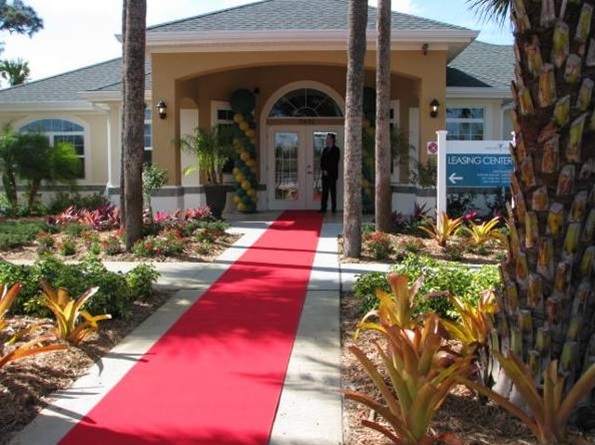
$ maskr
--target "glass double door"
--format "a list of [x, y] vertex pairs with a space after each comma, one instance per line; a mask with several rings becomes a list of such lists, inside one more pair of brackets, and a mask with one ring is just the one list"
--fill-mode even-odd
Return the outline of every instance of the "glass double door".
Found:
[[337, 183], [337, 199], [338, 209], [342, 208], [343, 127], [335, 125], [328, 126], [314, 125], [305, 126], [269, 126], [269, 165], [267, 183], [269, 209], [274, 210], [305, 209], [320, 209], [321, 191], [320, 156], [324, 148], [327, 134], [332, 133], [336, 135], [336, 145], [341, 149], [341, 156], [339, 164], [339, 179]]

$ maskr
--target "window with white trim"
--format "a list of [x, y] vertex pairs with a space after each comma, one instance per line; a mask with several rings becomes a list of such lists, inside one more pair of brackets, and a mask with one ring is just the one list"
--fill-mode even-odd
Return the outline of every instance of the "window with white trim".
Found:
[[59, 143], [67, 143], [73, 146], [77, 156], [80, 160], [80, 172], [78, 178], [85, 178], [85, 145], [84, 128], [80, 125], [71, 121], [60, 119], [42, 119], [34, 121], [20, 127], [19, 131], [24, 132], [41, 133], [48, 137], [50, 145], [54, 146]]
[[300, 88], [289, 92], [279, 99], [272, 107], [269, 116], [271, 118], [286, 118], [323, 117], [342, 117], [343, 115], [339, 107], [333, 99], [325, 93], [312, 88]]
[[[227, 126], [234, 125], [234, 116], [235, 114], [228, 102], [218, 101], [212, 101], [211, 106], [212, 123], [218, 127], [221, 126]], [[231, 158], [223, 168], [223, 173], [231, 173], [234, 167], [234, 163]]]
[[447, 140], [483, 140], [485, 128], [484, 114], [484, 108], [478, 107], [447, 107], [446, 112], [446, 120]]

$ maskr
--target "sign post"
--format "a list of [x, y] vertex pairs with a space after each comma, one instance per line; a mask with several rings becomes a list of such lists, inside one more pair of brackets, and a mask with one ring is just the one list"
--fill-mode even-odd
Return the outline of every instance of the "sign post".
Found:
[[448, 131], [444, 130], [440, 130], [436, 132], [438, 145], [437, 162], [437, 197], [436, 220], [440, 226], [440, 215], [447, 211], [447, 181], [446, 176], [447, 172], [446, 167], [447, 145], [446, 136]]

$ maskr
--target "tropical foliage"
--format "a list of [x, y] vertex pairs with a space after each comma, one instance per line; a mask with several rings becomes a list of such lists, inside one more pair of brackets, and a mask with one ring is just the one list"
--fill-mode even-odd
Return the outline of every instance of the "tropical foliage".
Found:
[[446, 246], [448, 241], [457, 233], [457, 231], [464, 221], [464, 217], [453, 218], [455, 219], [450, 218], [446, 212], [440, 212], [436, 221], [429, 217], [424, 218], [425, 225], [419, 226], [419, 229], [428, 234], [431, 238], [435, 239], [439, 246], [444, 247]]
[[111, 318], [111, 315], [105, 314], [97, 316], [93, 316], [88, 312], [82, 309], [85, 304], [99, 289], [98, 287], [91, 288], [85, 292], [76, 300], [71, 298], [67, 289], [61, 288], [54, 290], [45, 279], [41, 279], [41, 283], [43, 291], [41, 298], [43, 304], [49, 308], [53, 313], [57, 321], [56, 332], [58, 337], [71, 343], [77, 345], [88, 335], [99, 329], [98, 323], [99, 321]]
[[406, 276], [389, 273], [388, 280], [392, 289], [392, 295], [379, 290], [377, 294], [380, 301], [378, 310], [368, 313], [358, 325], [357, 334], [364, 329], [379, 332], [384, 342], [372, 340], [382, 362], [376, 364], [356, 345], [349, 347], [374, 383], [380, 396], [375, 398], [367, 394], [346, 390], [346, 397], [373, 409], [386, 423], [365, 419], [362, 424], [378, 431], [395, 443], [401, 445], [416, 445], [440, 443], [457, 444], [463, 443], [450, 432], [438, 433], [430, 430], [430, 422], [457, 380], [456, 376], [465, 377], [472, 371], [472, 356], [459, 357], [454, 352], [443, 346], [439, 317], [435, 314], [427, 314], [422, 320], [413, 318], [413, 307], [414, 297], [421, 285], [421, 278], [410, 288]]

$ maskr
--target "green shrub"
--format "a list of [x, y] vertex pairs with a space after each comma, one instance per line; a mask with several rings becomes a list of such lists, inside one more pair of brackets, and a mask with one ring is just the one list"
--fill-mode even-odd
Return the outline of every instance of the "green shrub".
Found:
[[87, 229], [87, 227], [83, 224], [79, 222], [71, 222], [62, 227], [62, 231], [66, 234], [73, 237], [81, 237], [83, 234]]
[[[391, 271], [406, 275], [411, 283], [423, 274], [424, 282], [418, 294], [421, 299], [416, 303], [418, 312], [432, 311], [445, 318], [453, 318], [457, 315], [449, 299], [438, 296], [426, 298], [427, 295], [439, 295], [447, 292], [460, 298], [464, 301], [477, 302], [483, 290], [493, 288], [499, 285], [499, 274], [496, 266], [484, 266], [479, 269], [474, 269], [459, 263], [453, 263], [440, 261], [421, 255], [410, 254], [399, 264], [392, 266]], [[365, 312], [376, 307], [378, 301], [374, 294], [377, 288], [390, 292], [385, 273], [376, 272], [360, 276], [356, 281], [353, 288], [355, 295], [363, 300], [363, 311]]]
[[7, 250], [33, 244], [39, 232], [47, 232], [52, 229], [46, 224], [42, 222], [18, 221], [6, 221], [0, 223], [0, 250]]
[[390, 293], [390, 287], [386, 278], [386, 274], [381, 272], [373, 272], [359, 276], [353, 286], [354, 295], [362, 300], [362, 313], [366, 313], [371, 310], [377, 307], [379, 301], [376, 296], [376, 289], [380, 289]]
[[73, 239], [69, 237], [70, 238], [65, 238], [60, 244], [58, 247], [59, 253], [64, 256], [71, 256], [75, 254], [76, 252], [76, 245]]
[[371, 253], [373, 258], [377, 260], [384, 260], [388, 259], [390, 255], [394, 252], [394, 248], [390, 237], [387, 233], [375, 231], [370, 234], [366, 234], [364, 237], [364, 245], [369, 249]]
[[126, 317], [130, 315], [133, 301], [137, 299], [146, 299], [151, 292], [153, 283], [157, 280], [158, 275], [150, 266], [142, 265], [137, 266], [126, 274], [108, 271], [98, 258], [88, 256], [78, 264], [67, 264], [55, 257], [50, 255], [41, 256], [32, 266], [16, 265], [6, 262], [0, 262], [0, 281], [7, 284], [22, 283], [21, 291], [11, 310], [16, 314], [27, 314], [35, 316], [50, 316], [49, 310], [40, 303], [38, 296], [41, 288], [40, 284], [41, 278], [45, 278], [53, 288], [63, 287], [67, 289], [70, 295], [76, 296], [80, 295], [90, 288], [95, 286], [99, 287], [99, 291], [87, 302], [85, 309], [92, 313], [110, 313], [114, 318], [121, 317]]
[[127, 273], [125, 277], [127, 284], [134, 296], [140, 301], [148, 299], [151, 295], [153, 291], [152, 283], [156, 282], [159, 277], [159, 273], [155, 270], [154, 266], [146, 264], [140, 264]]

